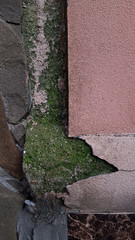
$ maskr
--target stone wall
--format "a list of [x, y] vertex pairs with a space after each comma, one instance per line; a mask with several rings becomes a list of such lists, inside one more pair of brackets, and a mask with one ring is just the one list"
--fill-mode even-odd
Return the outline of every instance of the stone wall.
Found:
[[[134, 237], [134, 227], [129, 216], [121, 214], [126, 213], [134, 213], [134, 194], [135, 189], [134, 182], [135, 175], [134, 166], [134, 135], [130, 123], [129, 125], [130, 135], [86, 135], [90, 134], [85, 123], [89, 123], [90, 112], [82, 114], [80, 110], [76, 117], [74, 109], [81, 109], [83, 113], [88, 108], [89, 96], [85, 95], [89, 81], [89, 66], [87, 67], [83, 58], [76, 62], [76, 54], [85, 54], [82, 49], [89, 45], [89, 35], [84, 39], [78, 30], [82, 24], [87, 23], [89, 1], [69, 1], [68, 8], [69, 86], [69, 135], [78, 137], [82, 140], [74, 138], [69, 139], [64, 133], [63, 125], [67, 133], [67, 81], [66, 24], [66, 1], [39, 0], [33, 1], [5, 0], [0, 3], [0, 119], [0, 220], [1, 240], [17, 239], [21, 240], [27, 238], [37, 240], [58, 238], [62, 240], [67, 240], [67, 224], [66, 211], [68, 212], [69, 226], [69, 238], [74, 239], [80, 235], [80, 239], [97, 238], [101, 235], [103, 239], [117, 239], [117, 221], [120, 226], [128, 222], [126, 230], [129, 231], [129, 225], [133, 225], [126, 237]], [[107, 219], [108, 228], [113, 225], [110, 236], [101, 218], [106, 219], [105, 215], [97, 216], [92, 214], [99, 213], [120, 213], [121, 216], [109, 217]], [[81, 81], [81, 90], [78, 82], [81, 73], [88, 81], [84, 87]], [[31, 97], [29, 77], [32, 83], [33, 107], [31, 115], [28, 117], [31, 107]], [[77, 124], [81, 122], [86, 131], [80, 131]], [[82, 225], [86, 234], [83, 238], [80, 234], [80, 229]], [[64, 188], [64, 193], [55, 194], [54, 192], [46, 193], [53, 189], [61, 192]], [[24, 147], [27, 121], [28, 127], [25, 152]], [[79, 107], [80, 95], [83, 103], [88, 103], [83, 107]], [[82, 220], [74, 212], [88, 214], [82, 216]], [[89, 24], [82, 30], [88, 34]], [[89, 146], [92, 146], [94, 155], [97, 155], [100, 159], [94, 157]], [[78, 15], [82, 9], [86, 11], [82, 18], [82, 14]], [[119, 239], [123, 239], [124, 229], [121, 234]], [[26, 180], [25, 173], [30, 183], [31, 188]], [[102, 222], [101, 231], [97, 226]], [[22, 35], [22, 17], [23, 13], [23, 31]], [[105, 174], [117, 170], [117, 173]], [[37, 196], [32, 193], [31, 186]], [[92, 227], [93, 220], [97, 223]], [[95, 74], [100, 74], [96, 68]], [[91, 177], [90, 176], [101, 174], [103, 175]], [[72, 104], [76, 104], [72, 111]], [[23, 156], [26, 152], [23, 165]], [[102, 159], [106, 160], [109, 164], [105, 163]], [[22, 165], [24, 166], [25, 174], [24, 174]], [[80, 16], [82, 22], [78, 21]], [[92, 66], [99, 68], [96, 64]], [[7, 225], [11, 227], [7, 230]], [[87, 147], [84, 141], [89, 145]], [[77, 230], [73, 231], [72, 227]], [[103, 13], [99, 11], [99, 15]], [[93, 231], [97, 231], [96, 235]], [[85, 90], [83, 95], [82, 90]], [[26, 58], [25, 49], [27, 54]]]
[[0, 166], [4, 167], [6, 170], [19, 179], [23, 177], [22, 164], [24, 142], [26, 125], [26, 117], [30, 109], [31, 101], [30, 103], [29, 80], [27, 70], [27, 64], [25, 52], [23, 44], [23, 38], [21, 33], [22, 7], [22, 2], [17, 0], [11, 1], [7, 1], [0, 2], [0, 57], [1, 55], [0, 62], [0, 111], [1, 109], [0, 116], [1, 114], [0, 123], [1, 126], [0, 131]]
[[14, 0], [10, 1], [8, 0], [0, 1], [0, 239], [3, 240], [17, 240], [17, 228], [16, 230], [19, 209], [23, 208], [25, 197], [20, 192], [22, 187], [22, 191], [25, 189], [19, 180], [23, 181], [24, 175], [22, 167], [23, 159], [23, 153], [26, 128], [26, 117], [29, 112], [31, 104], [29, 86], [29, 82], [27, 70], [27, 64], [22, 35], [21, 31], [22, 11], [22, 1]]

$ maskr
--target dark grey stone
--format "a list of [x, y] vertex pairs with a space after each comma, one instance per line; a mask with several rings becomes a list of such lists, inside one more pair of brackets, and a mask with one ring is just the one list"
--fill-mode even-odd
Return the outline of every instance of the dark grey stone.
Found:
[[25, 119], [24, 121], [16, 125], [11, 124], [7, 125], [9, 126], [9, 131], [10, 129], [11, 133], [13, 136], [15, 140], [19, 145], [20, 147], [24, 147], [25, 140], [26, 128], [27, 122]]
[[33, 240], [63, 240], [67, 240], [68, 233], [67, 232], [67, 218], [65, 213], [60, 213], [59, 215], [52, 223], [42, 222], [39, 221], [36, 226], [34, 230], [34, 233]]
[[56, 195], [51, 192], [52, 193], [48, 193], [46, 197], [38, 200], [36, 205], [32, 202], [28, 200], [25, 201], [25, 206], [19, 213], [18, 223], [17, 224], [18, 240], [67, 240], [67, 222], [66, 209], [63, 205], [62, 201], [56, 198], [55, 196]]
[[22, 167], [23, 157], [19, 150], [17, 149], [10, 132], [8, 128], [7, 121], [5, 113], [5, 111], [3, 103], [1, 96], [0, 97], [0, 166], [7, 170], [11, 175], [19, 179], [22, 179], [24, 175]]
[[0, 185], [0, 240], [17, 240], [17, 233], [16, 228], [18, 216], [18, 212], [20, 208], [22, 208], [24, 201], [23, 197], [22, 197], [17, 193], [15, 193], [5, 187], [1, 184]]
[[6, 21], [13, 23], [20, 24], [22, 15], [22, 1], [20, 0], [0, 0], [0, 18], [1, 18]]
[[10, 24], [9, 25], [18, 36], [20, 39], [21, 41], [22, 39], [21, 26], [22, 25]]
[[26, 198], [31, 200], [35, 200], [36, 198], [33, 191], [32, 190], [30, 185], [27, 179], [24, 177], [24, 178], [20, 180], [20, 187], [19, 192], [23, 194], [25, 197]]
[[20, 181], [12, 176], [8, 173], [1, 167], [0, 168], [0, 183], [10, 190], [14, 192], [19, 193], [20, 191], [21, 185]]
[[40, 199], [38, 203], [37, 212], [37, 220], [36, 217], [36, 213], [35, 215], [36, 223], [33, 234], [33, 240], [67, 240], [67, 220], [66, 209], [63, 205], [62, 201], [56, 198], [54, 193], [52, 192], [51, 192], [44, 198], [46, 199]]
[[4, 102], [7, 118], [9, 123], [17, 123], [21, 119], [28, 113], [30, 105], [29, 87], [27, 69], [26, 59], [25, 52], [23, 45], [19, 38], [10, 26], [6, 23], [2, 21], [0, 21], [0, 74], [0, 91]]
[[33, 230], [35, 226], [35, 222], [33, 220], [33, 213], [30, 212], [27, 206], [27, 204], [24, 208], [19, 211], [17, 226], [18, 240], [33, 240]]

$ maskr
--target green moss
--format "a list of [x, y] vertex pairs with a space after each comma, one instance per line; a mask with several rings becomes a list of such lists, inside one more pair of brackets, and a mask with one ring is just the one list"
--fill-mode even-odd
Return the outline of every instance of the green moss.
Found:
[[47, 60], [48, 64], [48, 68], [44, 70], [42, 75], [40, 79], [41, 87], [41, 88], [46, 90], [48, 97], [49, 111], [48, 120], [54, 123], [54, 121], [61, 124], [61, 123], [65, 116], [63, 112], [63, 101], [62, 96], [58, 89], [58, 79], [62, 77], [63, 75], [63, 59], [64, 57], [62, 52], [60, 49], [60, 28], [62, 20], [61, 17], [61, 11], [62, 5], [60, 0], [58, 0], [53, 2], [49, 1], [45, 4], [45, 12], [47, 12], [50, 17], [46, 22], [44, 29], [45, 37], [46, 39], [49, 43], [50, 51], [48, 54], [48, 58]]
[[[25, 6], [23, 9], [22, 29], [23, 38], [24, 40], [24, 44], [26, 52], [28, 65], [29, 76], [32, 87], [32, 89], [34, 88], [33, 71], [34, 71], [31, 65], [31, 68], [30, 66], [31, 60], [33, 56], [35, 56], [34, 50], [33, 52], [32, 49], [34, 47], [33, 40], [35, 40], [37, 36], [38, 32], [37, 19], [37, 8], [36, 1], [34, 0], [23, 0], [23, 2]], [[30, 51], [31, 48], [31, 53]]]
[[25, 7], [23, 9], [23, 14], [22, 27], [22, 31], [24, 39], [24, 43], [26, 51], [27, 56], [28, 58], [30, 57], [29, 52], [29, 50], [32, 46], [33, 48], [33, 40], [36, 39], [38, 33], [37, 20], [37, 6], [35, 0], [24, 0]]
[[63, 77], [63, 63], [64, 53], [60, 49], [60, 29], [62, 21], [61, 15], [62, 1], [58, 0], [56, 1], [48, 1], [45, 5], [45, 12], [49, 16], [44, 28], [45, 37], [49, 43], [50, 49], [47, 60], [48, 64], [47, 70], [45, 68], [40, 78], [40, 87], [46, 91], [48, 96], [47, 111], [45, 114], [41, 114], [39, 106], [33, 109], [31, 115], [33, 120], [28, 125], [26, 139], [26, 146], [25, 148], [26, 152], [24, 160], [25, 171], [33, 183], [33, 187], [37, 193], [43, 193], [43, 191], [51, 191], [49, 190], [61, 191], [67, 184], [96, 175], [105, 173], [109, 173], [116, 170], [114, 168], [105, 162], [96, 158], [92, 154], [91, 148], [85, 144], [85, 142], [81, 140], [72, 138], [67, 138], [63, 130], [63, 122], [66, 116], [66, 111], [63, 111], [63, 98], [58, 89], [58, 79]]
[[[29, 124], [27, 134], [26, 143], [26, 147], [25, 164], [28, 165], [30, 164], [31, 168], [35, 170], [36, 168], [36, 173], [33, 172], [32, 180], [37, 180], [37, 176], [38, 170], [42, 180], [42, 185], [36, 187], [39, 193], [41, 188], [47, 191], [53, 190], [60, 191], [68, 184], [78, 180], [88, 178], [88, 177], [113, 171], [113, 167], [112, 167], [105, 162], [97, 159], [96, 157], [92, 156], [91, 148], [82, 141], [78, 139], [70, 139], [66, 137], [62, 129], [62, 127], [57, 124], [48, 121], [47, 117], [43, 116], [39, 121], [39, 117], [34, 117], [35, 122], [37, 125], [32, 126], [32, 123]], [[29, 129], [34, 128], [31, 130]]]

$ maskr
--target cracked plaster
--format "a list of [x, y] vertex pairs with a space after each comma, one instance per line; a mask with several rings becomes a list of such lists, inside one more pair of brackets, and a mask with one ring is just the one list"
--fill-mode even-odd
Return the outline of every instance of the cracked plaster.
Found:
[[64, 204], [70, 209], [75, 210], [79, 210], [80, 213], [114, 213], [112, 214], [119, 213], [135, 213], [135, 203], [134, 205], [135, 197], [135, 181], [134, 183], [135, 175], [135, 171], [127, 172], [129, 171], [118, 171], [118, 172], [91, 177], [85, 180], [79, 181], [73, 184], [66, 187], [69, 194], [63, 195], [64, 200]]
[[79, 137], [83, 140], [85, 140], [86, 143], [92, 147], [93, 153], [93, 154], [101, 159], [103, 159], [108, 162], [108, 163], [113, 165], [119, 170], [125, 170], [130, 171], [135, 170], [135, 138], [133, 135], [125, 136], [97, 135], [91, 135], [87, 136], [83, 136]]

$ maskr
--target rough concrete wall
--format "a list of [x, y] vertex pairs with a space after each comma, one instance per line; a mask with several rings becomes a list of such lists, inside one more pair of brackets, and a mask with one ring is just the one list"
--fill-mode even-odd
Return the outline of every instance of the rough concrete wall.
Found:
[[105, 0], [94, 1], [86, 0], [82, 2], [81, 0], [69, 1], [68, 8], [68, 52], [69, 62], [68, 66], [69, 74], [69, 136], [74, 136], [94, 134], [129, 134], [135, 132], [135, 124], [134, 120], [135, 116], [135, 87], [134, 80], [135, 70], [134, 66], [135, 58], [135, 51], [134, 42], [135, 34], [134, 30], [135, 18], [135, 4], [134, 0], [130, 1], [122, 0], [112, 2]]
[[65, 198], [65, 204], [69, 207], [80, 210], [100, 213], [103, 212], [135, 212], [134, 201], [134, 180], [135, 168], [134, 164], [135, 152], [135, 137], [134, 133], [135, 129], [134, 120], [135, 110], [134, 106], [135, 98], [134, 92], [135, 92], [134, 76], [135, 72], [134, 64], [135, 60], [135, 47], [134, 43], [135, 35], [134, 29], [135, 19], [135, 3], [133, 0], [129, 1], [110, 1], [104, 0], [100, 1], [78, 0], [69, 1], [68, 8], [68, 47], [69, 93], [69, 136], [77, 136], [86, 141], [86, 143], [92, 147], [93, 154], [105, 160], [117, 168], [119, 171], [115, 173], [93, 177], [67, 186], [67, 190], [69, 194]]

